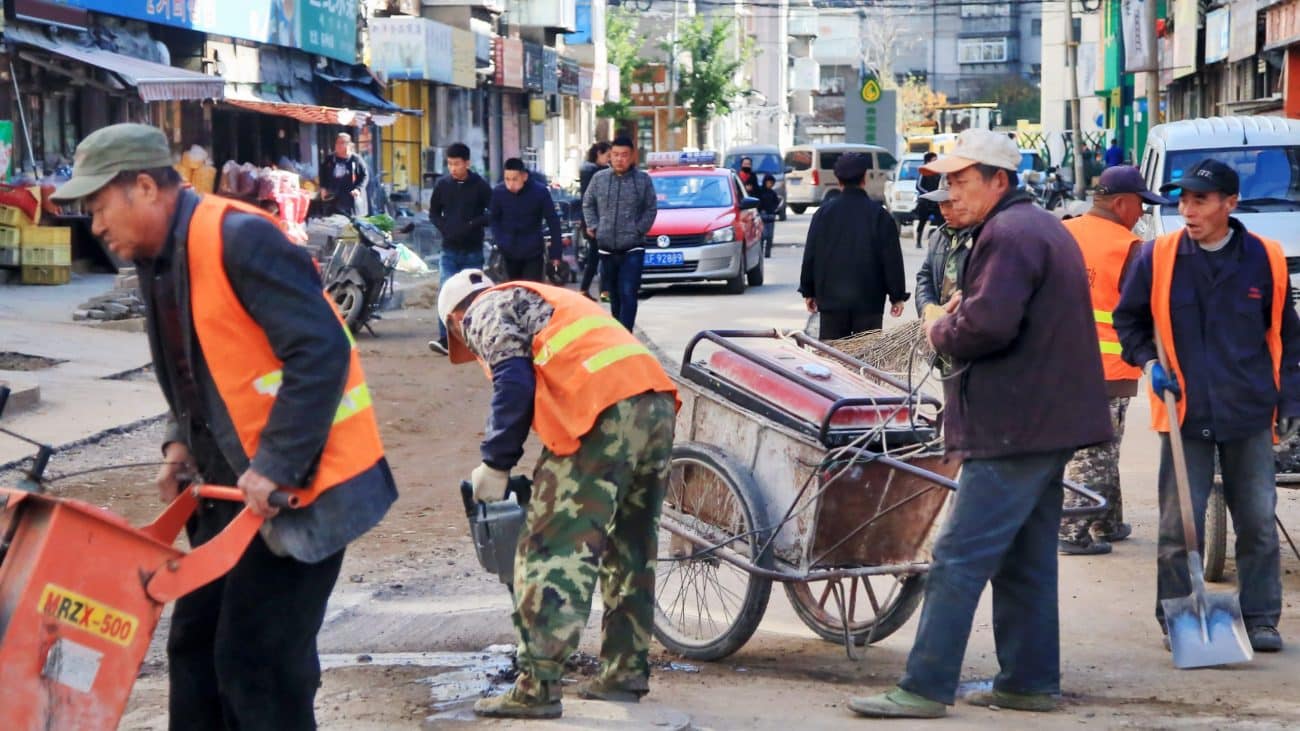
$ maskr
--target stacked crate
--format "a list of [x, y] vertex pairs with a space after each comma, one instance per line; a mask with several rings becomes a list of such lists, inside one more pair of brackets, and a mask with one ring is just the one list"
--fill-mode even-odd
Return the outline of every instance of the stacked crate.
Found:
[[57, 285], [69, 282], [71, 271], [71, 229], [67, 227], [39, 226], [19, 209], [7, 206], [0, 206], [0, 266], [21, 269], [21, 283], [26, 284]]
[[28, 221], [26, 214], [16, 207], [0, 206], [0, 267], [17, 268], [21, 266], [20, 240], [21, 236], [21, 226]]

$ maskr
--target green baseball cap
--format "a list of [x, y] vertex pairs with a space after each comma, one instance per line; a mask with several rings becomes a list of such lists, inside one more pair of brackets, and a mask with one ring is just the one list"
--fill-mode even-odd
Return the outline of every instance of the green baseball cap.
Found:
[[53, 192], [52, 198], [57, 201], [74, 201], [96, 193], [121, 172], [169, 167], [173, 164], [172, 154], [166, 137], [160, 129], [149, 125], [130, 123], [123, 123], [102, 128], [92, 133], [80, 142], [75, 151], [72, 177]]

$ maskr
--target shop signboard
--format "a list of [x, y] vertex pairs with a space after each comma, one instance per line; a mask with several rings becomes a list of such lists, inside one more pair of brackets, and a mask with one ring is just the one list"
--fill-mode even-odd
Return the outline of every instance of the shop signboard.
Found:
[[543, 93], [548, 94], [557, 94], [559, 83], [559, 58], [555, 49], [543, 47], [543, 72], [542, 81]]
[[1122, 0], [1121, 5], [1125, 71], [1131, 73], [1150, 71], [1154, 64], [1154, 49], [1150, 39], [1154, 39], [1154, 33], [1149, 27], [1148, 17], [1146, 13], [1146, 2], [1155, 2], [1155, 0]]
[[580, 68], [578, 62], [574, 60], [566, 58], [561, 58], [560, 60], [558, 89], [560, 94], [575, 96], [579, 95], [580, 91]]
[[544, 66], [543, 55], [543, 47], [539, 44], [524, 42], [524, 89], [530, 92], [543, 92], [543, 70]]
[[1254, 56], [1256, 52], [1258, 17], [1256, 0], [1236, 0], [1232, 6], [1232, 11], [1230, 15], [1230, 36], [1228, 62], [1236, 62], [1248, 59]]
[[1230, 46], [1229, 36], [1230, 28], [1228, 7], [1221, 7], [1206, 14], [1205, 27], [1204, 63], [1209, 64], [1221, 61], [1228, 57]]
[[469, 31], [457, 28], [452, 28], [452, 64], [451, 83], [456, 86], [467, 88], [473, 88], [477, 87], [476, 72], [476, 61], [475, 50], [476, 38], [475, 34]]
[[357, 62], [357, 0], [62, 0], [66, 6], [95, 12], [257, 42], [294, 48], [350, 63]]
[[583, 101], [596, 101], [594, 93], [595, 89], [594, 87], [595, 75], [594, 70], [589, 67], [583, 66], [579, 68], [578, 89], [578, 96]]
[[495, 85], [503, 88], [524, 89], [524, 49], [523, 42], [518, 39], [498, 37], [495, 41], [494, 48]]
[[1197, 37], [1199, 13], [1199, 0], [1175, 0], [1172, 74], [1175, 79], [1195, 73], [1197, 68]]

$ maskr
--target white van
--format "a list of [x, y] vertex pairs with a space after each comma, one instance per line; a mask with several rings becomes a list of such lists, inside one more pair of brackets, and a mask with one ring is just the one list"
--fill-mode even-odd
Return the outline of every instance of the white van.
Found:
[[[1158, 125], [1150, 130], [1140, 169], [1149, 187], [1156, 191], [1164, 184], [1180, 179], [1187, 170], [1204, 158], [1214, 158], [1232, 167], [1240, 177], [1240, 201], [1234, 215], [1251, 231], [1277, 240], [1283, 245], [1294, 287], [1300, 287], [1300, 204], [1300, 121], [1277, 117], [1225, 117], [1187, 120]], [[1180, 229], [1184, 225], [1175, 200], [1173, 204], [1150, 209], [1135, 231], [1146, 240]]]
[[803, 214], [808, 207], [820, 205], [830, 191], [839, 192], [839, 186], [834, 174], [834, 165], [842, 155], [848, 153], [860, 153], [869, 155], [871, 163], [866, 175], [866, 190], [870, 197], [879, 202], [885, 201], [885, 187], [889, 180], [890, 173], [897, 163], [895, 157], [884, 148], [875, 145], [853, 144], [812, 144], [792, 146], [785, 154], [785, 181], [787, 206], [796, 214]]

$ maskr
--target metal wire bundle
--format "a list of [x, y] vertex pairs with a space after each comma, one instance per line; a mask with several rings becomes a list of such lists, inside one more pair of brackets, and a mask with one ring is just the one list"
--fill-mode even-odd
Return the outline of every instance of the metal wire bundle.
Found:
[[870, 331], [828, 342], [831, 346], [849, 355], [888, 372], [905, 375], [910, 372], [917, 377], [923, 376], [929, 369], [934, 352], [926, 337], [920, 320], [912, 320], [892, 329]]

